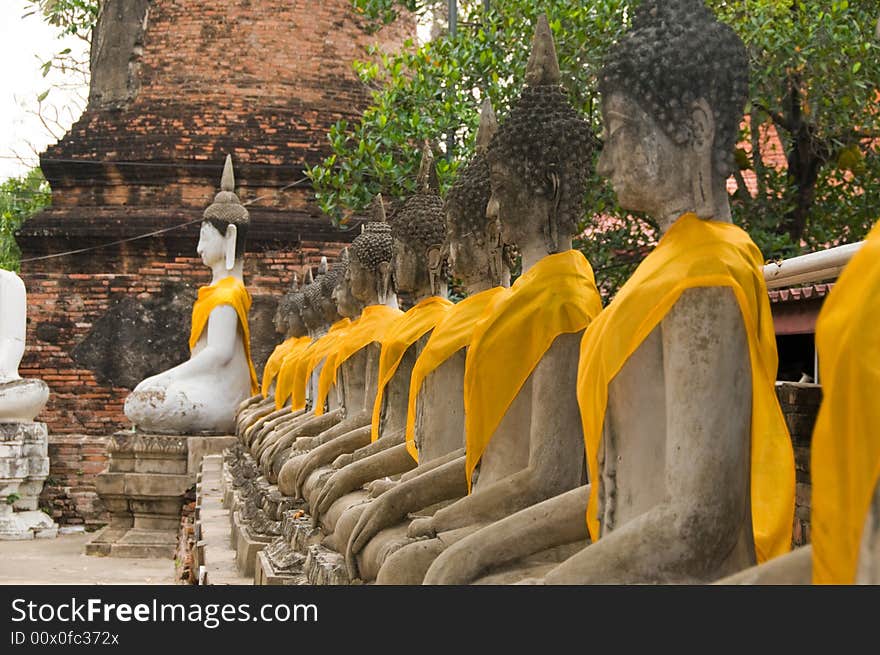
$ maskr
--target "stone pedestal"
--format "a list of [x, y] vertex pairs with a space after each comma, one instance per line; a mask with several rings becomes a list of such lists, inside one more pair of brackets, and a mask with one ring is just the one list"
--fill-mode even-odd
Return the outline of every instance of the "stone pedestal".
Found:
[[0, 423], [0, 540], [17, 540], [53, 537], [57, 535], [58, 527], [48, 515], [38, 510], [39, 495], [49, 472], [48, 443], [48, 432], [45, 424], [37, 422], [15, 422], [11, 423]]
[[215, 436], [165, 435], [124, 431], [113, 434], [108, 450], [110, 459], [108, 469], [96, 477], [97, 491], [111, 514], [111, 522], [86, 545], [86, 555], [147, 558], [172, 558], [175, 552], [185, 494], [195, 483], [202, 456], [221, 452], [235, 441], [235, 436]]

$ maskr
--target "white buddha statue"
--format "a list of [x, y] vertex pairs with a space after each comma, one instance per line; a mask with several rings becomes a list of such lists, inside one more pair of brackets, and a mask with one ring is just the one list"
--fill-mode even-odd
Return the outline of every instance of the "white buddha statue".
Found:
[[241, 402], [257, 392], [258, 386], [250, 354], [247, 314], [252, 301], [243, 284], [243, 259], [245, 238], [249, 220], [248, 212], [234, 193], [234, 180], [231, 156], [227, 156], [220, 191], [213, 202], [205, 211], [197, 251], [203, 262], [212, 272], [211, 284], [199, 289], [198, 299], [194, 305], [190, 339], [191, 357], [186, 362], [142, 381], [126, 399], [125, 413], [138, 429], [147, 432], [183, 434], [213, 433], [226, 434], [233, 432], [235, 411]]
[[22, 379], [18, 373], [18, 368], [25, 349], [26, 321], [26, 291], [23, 281], [16, 273], [0, 268], [0, 422], [31, 422], [44, 407], [48, 399], [49, 391], [48, 387], [41, 379]]

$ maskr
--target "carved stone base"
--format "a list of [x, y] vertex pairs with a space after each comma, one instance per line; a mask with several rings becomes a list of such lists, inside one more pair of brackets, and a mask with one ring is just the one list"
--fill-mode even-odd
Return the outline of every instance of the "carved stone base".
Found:
[[278, 538], [257, 554], [257, 558], [254, 576], [254, 584], [270, 586], [287, 585], [303, 585], [308, 583], [303, 571], [304, 557], [293, 550], [287, 541], [283, 536]]
[[138, 528], [120, 528], [109, 525], [99, 531], [93, 539], [85, 546], [85, 555], [127, 558], [173, 558], [177, 547], [177, 530], [154, 530]]
[[246, 577], [253, 576], [254, 574], [257, 553], [271, 543], [275, 537], [254, 532], [247, 523], [242, 520], [240, 514], [235, 514], [237, 540], [236, 547], [236, 561], [239, 572]]
[[47, 514], [37, 510], [40, 493], [49, 472], [48, 443], [48, 432], [45, 424], [38, 422], [0, 422], [0, 540], [18, 540], [38, 538], [50, 538], [57, 535], [58, 527]]
[[98, 533], [86, 547], [86, 554], [99, 556], [169, 558], [174, 556], [184, 498], [187, 490], [195, 484], [202, 456], [218, 453], [235, 441], [235, 437], [213, 437], [182, 435], [164, 435], [122, 431], [112, 435], [109, 447], [110, 462], [107, 470], [96, 477], [96, 489], [111, 514], [111, 522], [105, 529]]
[[56, 538], [58, 531], [58, 527], [46, 513], [36, 510], [14, 511], [11, 505], [2, 504], [0, 508], [0, 541], [15, 540], [24, 540], [50, 538]]

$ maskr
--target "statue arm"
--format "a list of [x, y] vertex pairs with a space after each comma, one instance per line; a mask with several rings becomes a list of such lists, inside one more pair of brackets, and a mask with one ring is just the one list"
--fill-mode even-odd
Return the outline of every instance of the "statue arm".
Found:
[[454, 461], [461, 460], [462, 472], [464, 471], [464, 459], [466, 452], [465, 448], [461, 448], [447, 454], [436, 458], [424, 463], [420, 463], [416, 468], [404, 474], [401, 478], [401, 482], [410, 480], [438, 467]]
[[518, 560], [555, 546], [582, 541], [586, 544], [590, 541], [585, 518], [585, 508], [588, 502], [590, 487], [585, 485], [546, 500], [486, 526], [450, 546], [433, 562], [426, 575], [424, 584], [469, 584], [492, 569]]
[[[529, 464], [525, 469], [477, 490], [449, 506], [438, 511], [431, 519], [427, 534], [451, 530], [478, 523], [495, 521], [549, 498], [569, 490], [581, 484], [584, 465], [583, 440], [576, 394], [576, 383], [580, 334], [561, 335], [550, 347], [532, 374], [532, 415], [529, 438]], [[419, 536], [417, 524], [411, 536]]]
[[327, 465], [340, 455], [347, 452], [351, 452], [370, 443], [371, 433], [370, 426], [368, 425], [349, 432], [319, 446], [308, 452], [298, 471], [295, 482], [295, 491], [293, 495], [297, 498], [302, 498], [303, 487], [309, 475], [316, 469], [323, 465]]
[[375, 535], [384, 529], [392, 526], [405, 519], [408, 514], [442, 501], [461, 497], [467, 494], [467, 484], [465, 474], [465, 458], [461, 456], [436, 467], [412, 479], [402, 482], [386, 491], [369, 503], [359, 518], [355, 527], [350, 536], [346, 552], [347, 563], [352, 576], [357, 578], [357, 567], [355, 557]]
[[464, 492], [450, 497], [460, 497], [466, 495], [465, 460], [466, 450], [461, 448], [421, 464], [402, 474], [398, 481], [385, 478], [374, 480], [368, 487], [371, 498], [376, 498], [390, 489], [400, 484], [414, 479], [450, 462], [457, 462], [465, 488]]
[[[363, 457], [338, 469], [329, 479], [320, 491], [312, 509], [313, 520], [316, 524], [320, 516], [327, 511], [334, 502], [345, 494], [355, 490], [367, 483], [382, 477], [399, 474], [415, 467], [415, 463], [403, 444], [397, 444], [371, 455]], [[384, 440], [380, 440], [356, 452], [361, 453]]]
[[146, 379], [138, 385], [138, 389], [147, 388], [159, 379], [169, 377], [172, 383], [181, 379], [216, 373], [217, 369], [224, 367], [229, 363], [235, 354], [237, 345], [238, 316], [234, 308], [229, 305], [220, 305], [212, 310], [208, 319], [207, 332], [207, 341], [204, 347], [195, 351], [188, 360], [158, 375]]
[[662, 322], [666, 409], [666, 433], [665, 476], [667, 493], [664, 499], [645, 513], [605, 534], [595, 543], [562, 563], [545, 577], [548, 584], [675, 582], [699, 580], [701, 575], [711, 576], [713, 569], [734, 549], [743, 522], [750, 520], [748, 504], [751, 389], [749, 354], [742, 316], [732, 291], [715, 288], [687, 290]]
[[718, 585], [776, 585], [787, 584], [808, 585], [812, 584], [812, 545], [807, 545], [758, 565], [724, 578], [712, 583]]

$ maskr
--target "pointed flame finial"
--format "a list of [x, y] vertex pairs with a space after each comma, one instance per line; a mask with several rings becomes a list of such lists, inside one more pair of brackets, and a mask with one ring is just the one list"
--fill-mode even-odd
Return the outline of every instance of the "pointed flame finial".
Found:
[[538, 17], [532, 44], [532, 49], [527, 66], [525, 79], [527, 84], [531, 86], [547, 86], [560, 84], [561, 76], [553, 36], [545, 13]]
[[227, 153], [221, 180], [221, 191], [234, 192], [234, 187], [235, 183], [232, 159], [231, 155]]
[[487, 97], [484, 101], [481, 108], [480, 119], [476, 137], [476, 150], [480, 153], [485, 153], [498, 127], [498, 123], [490, 99]]

